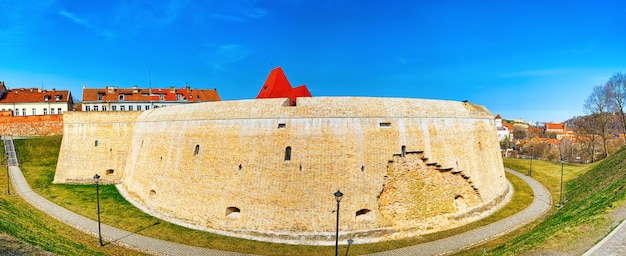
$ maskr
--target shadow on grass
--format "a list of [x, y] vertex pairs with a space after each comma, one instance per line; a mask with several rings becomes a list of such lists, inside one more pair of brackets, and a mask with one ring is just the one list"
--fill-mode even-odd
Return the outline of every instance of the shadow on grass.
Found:
[[151, 225], [144, 227], [138, 229], [129, 234], [118, 238], [105, 243], [103, 244], [105, 245], [122, 240], [131, 236], [136, 235], [143, 231], [161, 224], [160, 221], [157, 221]]

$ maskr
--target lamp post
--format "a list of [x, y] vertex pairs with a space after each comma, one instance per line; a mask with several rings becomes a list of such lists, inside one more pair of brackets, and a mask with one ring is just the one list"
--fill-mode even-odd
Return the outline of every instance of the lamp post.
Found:
[[530, 168], [528, 172], [528, 176], [531, 176], [532, 174], [532, 161], [534, 157], [534, 148], [531, 144], [530, 149], [531, 147], [531, 155], [530, 164]]
[[96, 173], [93, 177], [94, 180], [96, 185], [96, 189], [97, 205], [98, 224], [98, 228], [99, 244], [101, 246], [103, 246], [101, 231], [100, 211], [99, 198], [99, 188], [98, 190], [99, 180], [100, 176], [97, 174]]
[[562, 207], [563, 205], [563, 198], [562, 194], [563, 186], [563, 181], [564, 159], [562, 156], [561, 160], [561, 164], [562, 168], [561, 169], [561, 173], [560, 186], [559, 207]]
[[6, 154], [6, 159], [7, 163], [6, 161], [7, 173], [7, 194], [10, 195], [10, 184], [9, 167], [9, 157], [8, 159], [9, 155], [7, 151]]
[[339, 216], [340, 202], [342, 198], [343, 194], [343, 193], [338, 190], [338, 191], [334, 193], [335, 198], [337, 203], [337, 207], [336, 228], [336, 241], [335, 252], [335, 256], [338, 256], [338, 247], [339, 229]]

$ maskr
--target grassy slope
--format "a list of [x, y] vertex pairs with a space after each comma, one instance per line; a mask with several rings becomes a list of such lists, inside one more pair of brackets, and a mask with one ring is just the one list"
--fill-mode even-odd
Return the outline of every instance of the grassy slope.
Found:
[[[139, 253], [128, 249], [112, 245], [108, 245], [103, 247], [99, 247], [97, 239], [90, 236], [86, 236], [81, 232], [53, 219], [44, 213], [35, 209], [16, 195], [11, 186], [12, 194], [7, 196], [7, 192], [6, 182], [2, 182], [2, 194], [0, 194], [0, 233], [6, 234], [44, 250], [62, 255], [140, 255]], [[39, 156], [50, 164], [56, 164], [56, 155], [47, 153]], [[4, 170], [0, 172], [0, 180], [7, 181], [7, 176], [6, 169], [2, 168]], [[27, 254], [37, 254], [37, 250], [32, 250]], [[50, 138], [54, 144], [58, 138]], [[43, 140], [42, 143], [47, 143], [51, 141]], [[5, 148], [1, 146], [2, 152]]]
[[[334, 251], [334, 246], [316, 247], [266, 243], [220, 236], [209, 233], [192, 230], [161, 221], [142, 212], [135, 208], [123, 199], [112, 185], [101, 186], [101, 196], [102, 222], [152, 237], [198, 246], [224, 250], [273, 255], [331, 255]], [[57, 185], [51, 184], [54, 174], [60, 141], [60, 137], [48, 137], [15, 141], [16, 146], [24, 164], [21, 168], [27, 179], [36, 192], [61, 205], [73, 211], [96, 220], [93, 185]], [[514, 204], [510, 204], [483, 220], [459, 228], [421, 237], [371, 244], [354, 244], [349, 248], [352, 255], [382, 251], [407, 246], [433, 240], [463, 232], [506, 217], [528, 206], [532, 201], [532, 196], [529, 187], [519, 179], [513, 176], [506, 175], [515, 187]], [[342, 246], [339, 251], [346, 251], [346, 247]]]
[[[514, 255], [545, 252], [562, 253], [580, 253], [580, 249], [577, 245], [588, 243], [589, 238], [604, 235], [609, 229], [611, 222], [608, 213], [612, 208], [622, 203], [626, 195], [626, 173], [624, 169], [626, 165], [626, 148], [623, 148], [601, 162], [591, 165], [589, 169], [567, 183], [565, 196], [567, 203], [560, 209], [553, 209], [549, 216], [537, 223], [532, 230], [527, 230], [494, 248], [492, 252], [497, 255]], [[558, 202], [558, 194], [553, 193], [556, 202]], [[551, 189], [553, 191], [558, 191], [558, 186]], [[527, 170], [527, 166], [522, 170]]]

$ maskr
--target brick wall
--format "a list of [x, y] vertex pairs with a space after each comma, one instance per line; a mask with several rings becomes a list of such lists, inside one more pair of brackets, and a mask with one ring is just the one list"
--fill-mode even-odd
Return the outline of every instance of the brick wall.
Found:
[[57, 135], [63, 133], [63, 115], [52, 115], [30, 116], [13, 116], [7, 113], [7, 115], [0, 115], [0, 134], [4, 135], [23, 136], [38, 136]]
[[128, 153], [131, 147], [131, 138], [136, 119], [142, 112], [138, 111], [116, 112], [109, 111], [105, 112], [68, 112], [64, 113], [63, 136], [59, 157], [53, 183], [93, 183], [92, 177], [97, 173], [101, 176], [102, 183], [116, 183], [120, 182]]
[[[155, 109], [144, 112], [80, 112], [67, 114], [64, 119], [64, 134], [54, 183], [80, 183], [93, 182], [92, 177], [97, 172], [105, 182], [121, 183], [121, 191], [127, 199], [152, 214], [180, 224], [218, 233], [272, 241], [322, 244], [334, 241], [335, 215], [331, 212], [337, 206], [332, 193], [340, 189], [344, 194], [340, 213], [342, 233], [367, 241], [395, 239], [456, 227], [492, 206], [508, 191], [492, 114], [481, 106], [469, 103], [433, 100], [344, 97], [300, 98], [296, 107], [284, 99], [248, 100], [201, 103]], [[407, 162], [403, 155], [403, 151], [412, 156]]]

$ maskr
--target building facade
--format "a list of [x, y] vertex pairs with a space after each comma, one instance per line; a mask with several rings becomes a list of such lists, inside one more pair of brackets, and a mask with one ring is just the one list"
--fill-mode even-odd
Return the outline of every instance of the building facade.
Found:
[[166, 89], [140, 88], [136, 87], [128, 88], [118, 88], [113, 86], [109, 86], [105, 88], [89, 88], [83, 87], [83, 94], [82, 111], [143, 111], [162, 107], [192, 103], [216, 101], [221, 101], [216, 89], [204, 90], [192, 89], [188, 86], [181, 88], [170, 87]]
[[73, 101], [70, 90], [59, 90], [53, 89], [49, 90], [45, 90], [41, 88], [25, 88], [7, 89], [4, 82], [0, 82], [0, 111], [11, 111], [13, 116], [27, 116], [50, 115], [62, 114], [72, 109]]

